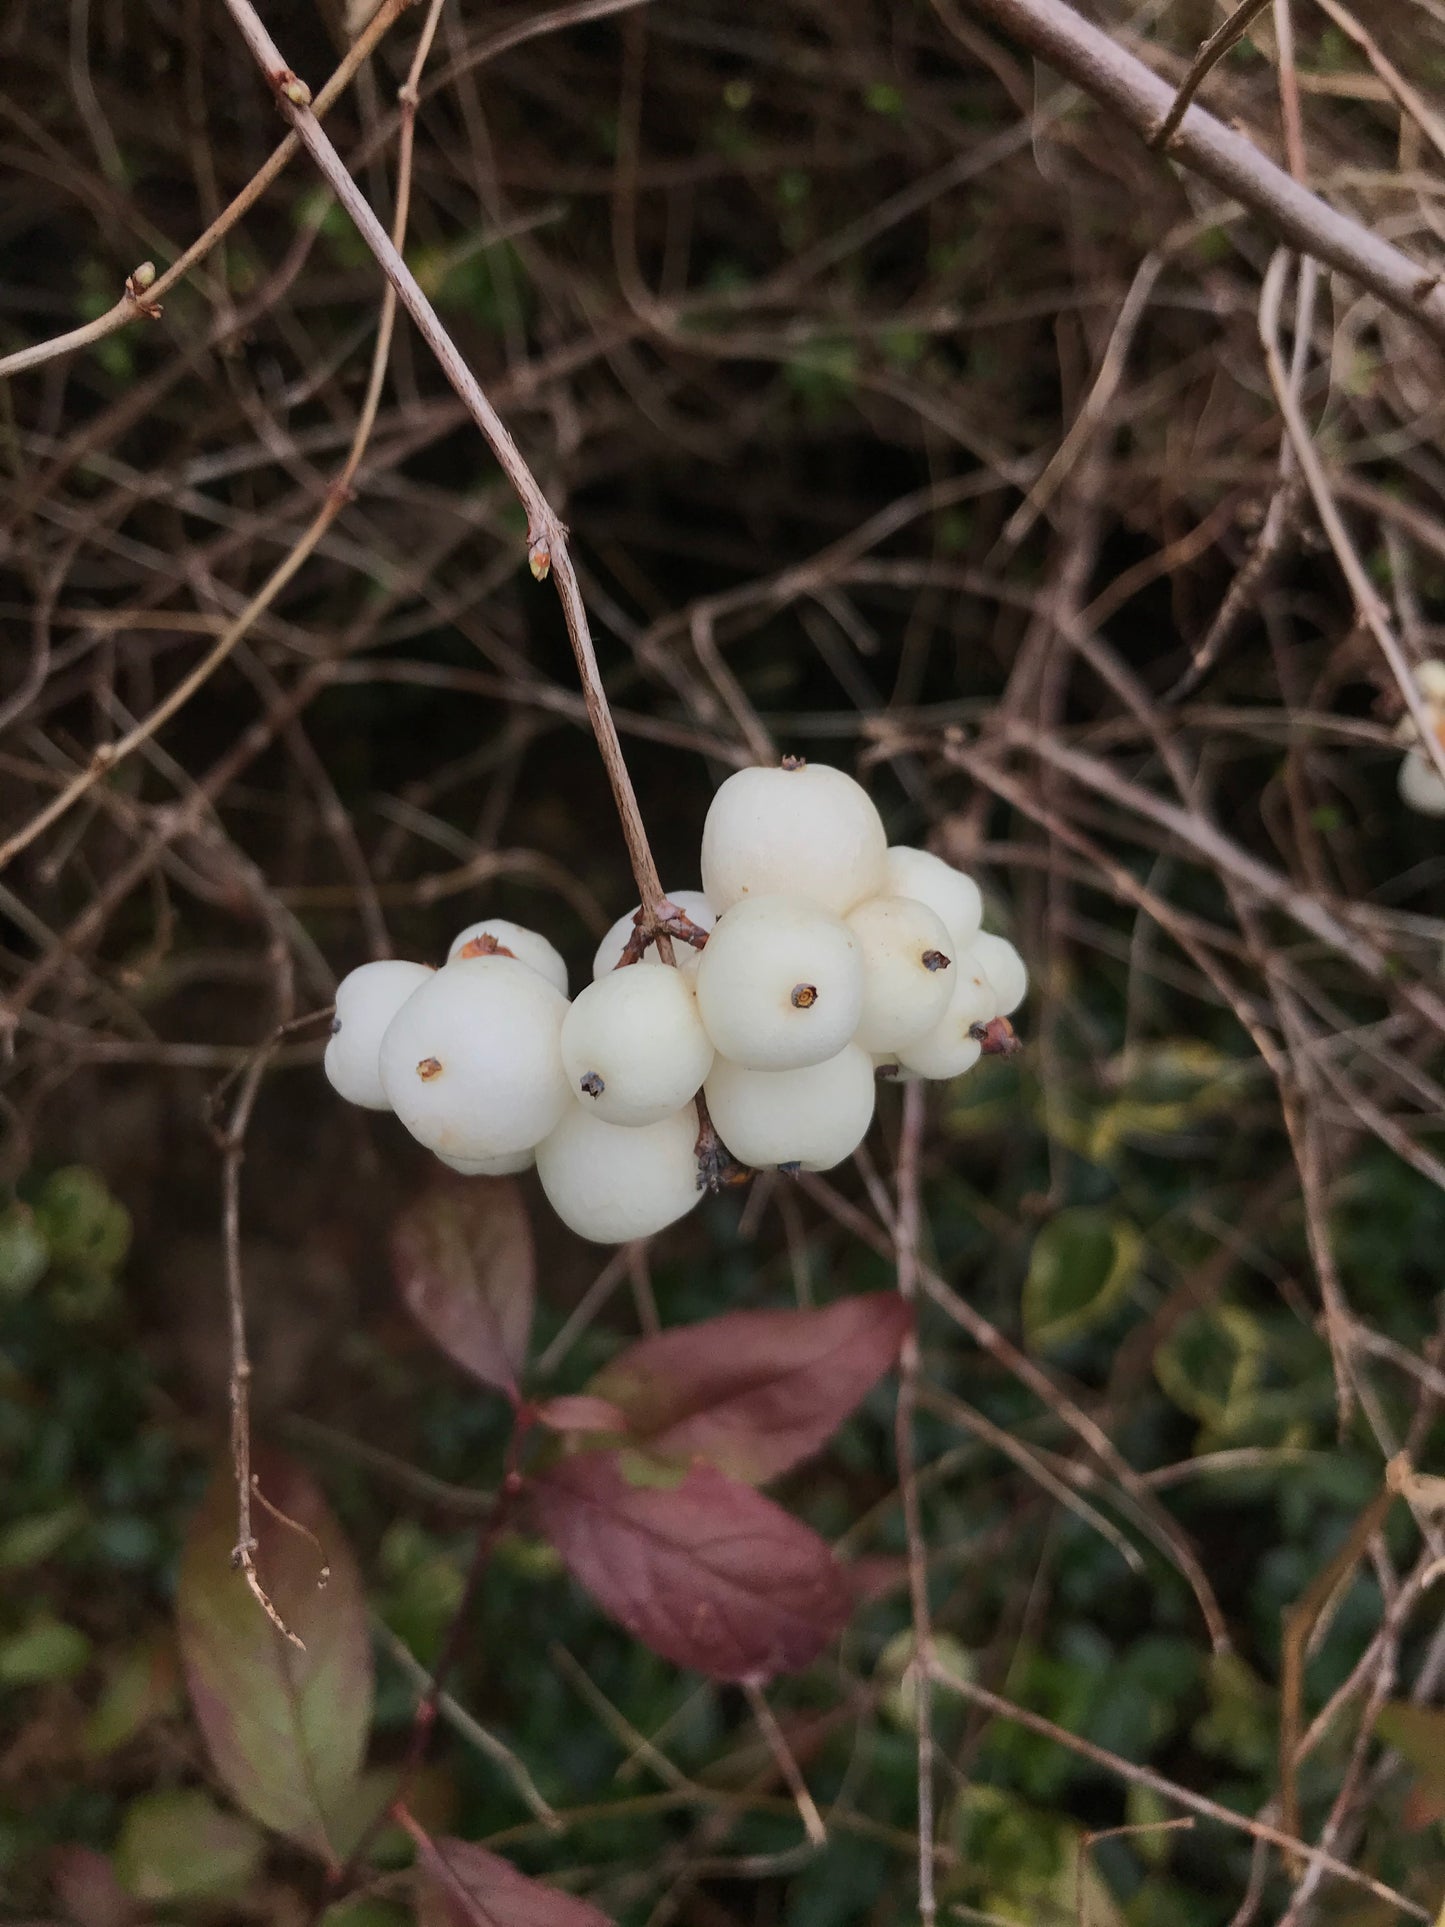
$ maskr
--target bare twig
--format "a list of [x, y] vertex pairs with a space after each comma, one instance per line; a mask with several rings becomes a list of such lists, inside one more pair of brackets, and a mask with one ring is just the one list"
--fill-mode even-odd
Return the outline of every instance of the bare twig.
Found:
[[1158, 130], [1149, 138], [1148, 145], [1156, 151], [1166, 148], [1207, 75], [1223, 57], [1242, 37], [1271, 0], [1240, 0], [1238, 5], [1202, 44]]
[[[1445, 295], [1432, 272], [1359, 223], [1323, 201], [1268, 160], [1253, 143], [1196, 106], [1188, 108], [1168, 149], [1171, 158], [1194, 170], [1254, 213], [1285, 242], [1355, 280], [1389, 306], [1445, 343]], [[1174, 91], [1142, 62], [1060, 0], [964, 0], [970, 10], [1008, 34], [1104, 104], [1147, 140], [1167, 117]]]

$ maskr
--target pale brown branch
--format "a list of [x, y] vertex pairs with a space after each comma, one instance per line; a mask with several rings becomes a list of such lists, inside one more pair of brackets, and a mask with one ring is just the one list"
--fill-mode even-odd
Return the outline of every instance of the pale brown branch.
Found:
[[[1250, 210], [1283, 241], [1353, 279], [1395, 311], [1420, 325], [1439, 342], [1445, 343], [1445, 294], [1435, 273], [1292, 179], [1247, 139], [1196, 105], [1183, 116], [1169, 148], [1169, 157], [1197, 173]], [[1060, 0], [963, 0], [970, 11], [1007, 34], [1109, 108], [1146, 141], [1166, 119], [1175, 91], [1143, 62]]]
[[1155, 151], [1166, 148], [1204, 80], [1219, 61], [1243, 36], [1255, 18], [1270, 4], [1270, 0], [1239, 0], [1238, 6], [1202, 44], [1163, 121], [1148, 143]]
[[[278, 105], [357, 228], [446, 376], [491, 448], [528, 516], [528, 560], [535, 577], [553, 576], [580, 676], [589, 719], [608, 775], [641, 901], [651, 915], [662, 895], [659, 878], [603, 685], [580, 587], [567, 542], [567, 532], [503, 422], [311, 110], [309, 88], [289, 68], [249, 0], [226, 0], [227, 7], [273, 90]], [[672, 960], [670, 941], [663, 936], [657, 946], [667, 962]]]
[[[109, 336], [141, 317], [158, 318], [165, 295], [242, 219], [299, 150], [300, 141], [294, 133], [288, 135], [216, 219], [165, 272], [142, 283], [140, 268], [128, 279], [125, 291], [115, 306], [82, 327], [0, 358], [0, 378], [6, 378], [75, 352]], [[355, 74], [396, 20], [416, 0], [385, 0], [313, 102], [313, 113], [323, 117], [348, 86]]]

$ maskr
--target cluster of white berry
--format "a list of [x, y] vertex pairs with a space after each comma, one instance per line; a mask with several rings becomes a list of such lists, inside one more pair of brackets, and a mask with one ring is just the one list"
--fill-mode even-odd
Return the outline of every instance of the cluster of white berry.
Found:
[[719, 788], [704, 823], [700, 891], [672, 892], [650, 923], [639, 908], [618, 920], [597, 948], [592, 981], [569, 1004], [565, 962], [545, 937], [499, 918], [472, 925], [458, 934], [442, 969], [393, 960], [360, 966], [341, 983], [325, 1068], [333, 1086], [353, 1104], [395, 1112], [415, 1138], [462, 1173], [500, 1175], [535, 1166], [550, 1204], [575, 1233], [602, 1243], [645, 1237], [684, 1215], [718, 1171], [716, 1142], [742, 1166], [821, 1171], [850, 1156], [870, 1127], [877, 1074], [949, 1079], [1013, 1040], [1007, 1020], [1027, 993], [1026, 969], [1012, 944], [981, 929], [981, 894], [972, 879], [922, 849], [887, 846], [882, 820], [864, 790], [842, 771], [788, 757], [781, 767], [739, 770]]
[[[1399, 767], [1399, 792], [1408, 808], [1433, 817], [1445, 817], [1445, 784], [1426, 750], [1420, 745], [1418, 730], [1413, 717], [1407, 713], [1400, 723], [1398, 733], [1401, 741], [1409, 745]], [[1415, 675], [1425, 711], [1438, 741], [1445, 745], [1445, 660], [1427, 659], [1416, 666]]]

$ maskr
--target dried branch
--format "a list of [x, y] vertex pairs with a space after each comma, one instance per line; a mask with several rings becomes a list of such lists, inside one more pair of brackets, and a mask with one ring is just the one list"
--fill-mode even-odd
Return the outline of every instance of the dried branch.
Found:
[[[1197, 106], [1188, 108], [1168, 149], [1172, 157], [1248, 208], [1283, 241], [1347, 276], [1445, 344], [1445, 293], [1436, 274], [1290, 178], [1252, 143]], [[1086, 21], [1062, 0], [962, 0], [971, 11], [1009, 35], [1114, 112], [1147, 142], [1168, 116], [1174, 91], [1139, 59], [1118, 46], [1107, 33]]]

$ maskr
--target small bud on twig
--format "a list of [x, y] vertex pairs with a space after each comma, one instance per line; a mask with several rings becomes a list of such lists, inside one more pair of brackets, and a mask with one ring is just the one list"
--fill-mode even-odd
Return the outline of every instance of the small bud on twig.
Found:
[[307, 107], [311, 104], [312, 96], [309, 86], [293, 72], [286, 70], [278, 79], [278, 89], [282, 96], [294, 106], [301, 108]]
[[529, 536], [528, 561], [529, 567], [534, 579], [540, 583], [546, 580], [551, 570], [552, 557], [550, 543], [545, 533]]

